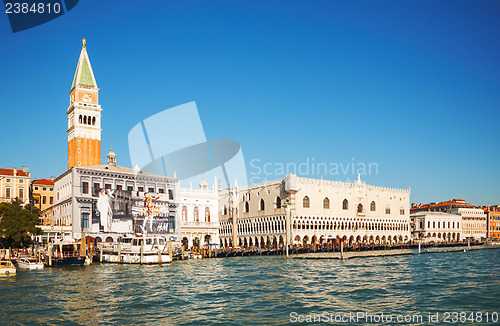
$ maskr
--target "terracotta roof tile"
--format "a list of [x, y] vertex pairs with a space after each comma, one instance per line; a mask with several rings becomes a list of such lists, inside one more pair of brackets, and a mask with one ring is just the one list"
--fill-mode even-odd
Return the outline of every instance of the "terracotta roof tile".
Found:
[[37, 179], [32, 182], [32, 184], [37, 185], [46, 185], [53, 186], [54, 184], [54, 182], [48, 179]]
[[[0, 168], [0, 175], [7, 176], [14, 176], [14, 171], [15, 170], [11, 169]], [[25, 177], [29, 176], [21, 169], [18, 169], [17, 172], [17, 176], [21, 176]]]

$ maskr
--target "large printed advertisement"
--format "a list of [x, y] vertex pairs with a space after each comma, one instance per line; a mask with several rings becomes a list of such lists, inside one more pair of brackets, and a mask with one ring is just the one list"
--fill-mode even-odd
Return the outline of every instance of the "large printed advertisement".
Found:
[[133, 191], [102, 189], [93, 189], [92, 194], [93, 199], [92, 208], [92, 232], [134, 233], [173, 234], [176, 232], [175, 227], [175, 205], [169, 202], [169, 197], [167, 194], [145, 193]]

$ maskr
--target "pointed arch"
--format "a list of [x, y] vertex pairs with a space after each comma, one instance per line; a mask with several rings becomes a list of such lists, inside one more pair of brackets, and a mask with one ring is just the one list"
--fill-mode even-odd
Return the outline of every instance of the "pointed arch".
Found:
[[325, 209], [329, 209], [330, 207], [330, 202], [328, 198], [329, 197], [325, 197], [323, 201], [323, 208]]
[[342, 209], [344, 210], [348, 210], [349, 206], [348, 200], [346, 199], [344, 199], [342, 203]]
[[357, 209], [358, 214], [359, 213], [363, 213], [363, 206], [360, 202], [360, 204], [358, 204]]
[[276, 208], [278, 209], [282, 207], [281, 204], [281, 199], [278, 195], [276, 198]]
[[260, 211], [264, 211], [265, 209], [265, 204], [264, 199], [261, 198], [259, 208]]
[[310, 206], [310, 201], [308, 196], [304, 196], [303, 201], [303, 208], [309, 208]]
[[372, 211], [376, 211], [376, 205], [374, 201], [372, 201], [370, 205], [370, 210]]

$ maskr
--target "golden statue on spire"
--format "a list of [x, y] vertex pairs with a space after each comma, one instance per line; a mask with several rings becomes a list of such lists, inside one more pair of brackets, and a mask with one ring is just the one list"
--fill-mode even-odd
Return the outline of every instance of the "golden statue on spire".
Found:
[[82, 42], [82, 43], [85, 48], [86, 44], [86, 39], [84, 38], [83, 37]]

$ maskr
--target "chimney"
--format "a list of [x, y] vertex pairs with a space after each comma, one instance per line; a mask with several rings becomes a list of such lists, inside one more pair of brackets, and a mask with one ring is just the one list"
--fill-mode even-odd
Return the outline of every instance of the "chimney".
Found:
[[54, 181], [54, 178], [51, 174], [50, 179], [52, 181]]
[[17, 168], [14, 167], [13, 170], [13, 176], [17, 176]]
[[31, 172], [26, 173], [28, 174], [28, 177], [30, 181], [31, 179]]
[[25, 173], [29, 170], [25, 167], [27, 166], [22, 166], [23, 173], [24, 171]]

